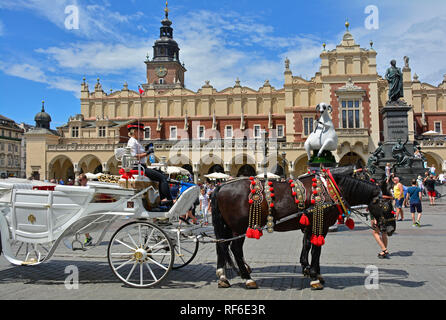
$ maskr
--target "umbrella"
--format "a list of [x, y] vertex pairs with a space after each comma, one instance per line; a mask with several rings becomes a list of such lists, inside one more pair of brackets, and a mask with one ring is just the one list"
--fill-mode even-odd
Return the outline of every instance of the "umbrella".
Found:
[[215, 172], [214, 173], [207, 175], [205, 175], [205, 177], [212, 180], [221, 179], [226, 180], [224, 179], [228, 179], [231, 177], [228, 175], [223, 173]]
[[189, 175], [190, 173], [189, 171], [183, 168], [175, 166], [166, 166], [162, 164], [154, 164], [156, 163], [152, 164], [149, 168], [154, 169], [159, 169], [165, 173], [170, 175], [171, 174], [176, 174]]
[[429, 131], [428, 131], [422, 134], [423, 135], [441, 135], [441, 134], [435, 131], [431, 131], [433, 130]]
[[[270, 172], [267, 172], [267, 178], [270, 179], [280, 179], [281, 177], [277, 175]], [[259, 174], [255, 177], [260, 178], [264, 178], [264, 174], [262, 173], [263, 174]]]

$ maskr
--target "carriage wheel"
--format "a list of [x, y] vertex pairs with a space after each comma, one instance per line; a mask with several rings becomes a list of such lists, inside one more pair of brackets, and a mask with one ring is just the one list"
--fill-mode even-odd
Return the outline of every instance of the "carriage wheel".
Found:
[[[172, 269], [179, 269], [184, 267], [190, 263], [194, 259], [198, 252], [199, 244], [198, 238], [196, 235], [192, 235], [188, 236], [182, 229], [180, 224], [177, 229], [171, 230], [171, 237], [174, 244], [175, 256], [175, 262]], [[185, 220], [181, 223], [187, 225], [186, 230], [191, 224], [189, 221]]]
[[167, 275], [171, 271], [174, 260], [174, 253], [173, 246], [170, 239], [165, 232], [158, 227], [148, 222], [132, 222], [119, 228], [111, 238], [108, 248], [108, 258], [109, 264], [115, 275], [124, 283], [129, 286], [139, 288], [145, 288], [154, 286], [160, 283]]
[[10, 240], [9, 244], [12, 261], [10, 260], [11, 263], [18, 265], [26, 266], [30, 266], [35, 265], [40, 263], [45, 259], [49, 252], [54, 242], [42, 243], [29, 243], [16, 240]]

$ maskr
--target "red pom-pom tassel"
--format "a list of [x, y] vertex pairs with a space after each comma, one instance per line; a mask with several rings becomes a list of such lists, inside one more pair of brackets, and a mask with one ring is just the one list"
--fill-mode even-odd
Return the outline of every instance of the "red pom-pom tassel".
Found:
[[315, 199], [312, 199], [311, 202], [311, 204], [315, 204], [316, 203]]
[[270, 206], [272, 209], [274, 207], [274, 203], [271, 203]]
[[252, 228], [248, 228], [246, 233], [246, 237], [249, 238], [253, 238], [253, 231], [254, 231]]
[[273, 182], [269, 181], [268, 183], [269, 184], [267, 185], [271, 187], [273, 184]]
[[305, 226], [309, 226], [310, 224], [310, 222], [308, 218], [305, 214], [302, 214], [302, 215], [299, 221], [300, 224]]
[[254, 229], [252, 233], [253, 237], [254, 238], [258, 240], [262, 235], [261, 231], [258, 230], [258, 229]]
[[254, 203], [253, 199], [249, 199], [249, 204], [253, 204]]
[[349, 220], [348, 218], [345, 222], [345, 225], [351, 230], [353, 230], [355, 226], [354, 220], [349, 218]]

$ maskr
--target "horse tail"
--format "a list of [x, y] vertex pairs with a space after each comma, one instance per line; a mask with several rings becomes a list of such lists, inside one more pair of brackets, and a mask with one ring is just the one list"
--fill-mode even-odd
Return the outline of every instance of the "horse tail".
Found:
[[[212, 220], [215, 235], [217, 240], [221, 240], [230, 239], [232, 236], [232, 231], [229, 227], [224, 220], [218, 205], [218, 195], [222, 186], [217, 186], [213, 192], [211, 196]], [[229, 248], [230, 241], [226, 242], [217, 242], [216, 246], [217, 248], [217, 254], [224, 263], [226, 268], [230, 267], [239, 273], [238, 269], [236, 268], [232, 254]]]

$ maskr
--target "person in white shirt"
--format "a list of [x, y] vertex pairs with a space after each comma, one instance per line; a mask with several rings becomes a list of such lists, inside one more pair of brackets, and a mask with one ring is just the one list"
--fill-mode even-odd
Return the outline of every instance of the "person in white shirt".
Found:
[[203, 215], [204, 224], [207, 225], [208, 223], [208, 211], [210, 203], [209, 201], [209, 197], [207, 193], [205, 188], [202, 188], [201, 190], [201, 194], [199, 198], [200, 204], [200, 209]]
[[439, 174], [438, 179], [440, 182], [441, 183], [443, 184], [444, 183], [446, 179], [445, 180], [445, 176], [444, 172], [443, 172]]
[[[173, 197], [172, 197], [167, 179], [162, 173], [155, 170], [151, 169], [146, 166], [148, 156], [153, 153], [153, 149], [146, 150], [139, 142], [143, 137], [144, 124], [137, 122], [132, 124], [128, 125], [129, 134], [128, 134], [130, 138], [127, 146], [131, 148], [131, 154], [139, 160], [140, 164], [145, 170], [145, 175], [152, 180], [159, 182], [159, 189], [161, 201], [162, 200], [166, 199], [173, 202]], [[138, 168], [136, 167], [133, 169], [138, 170]]]

